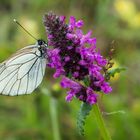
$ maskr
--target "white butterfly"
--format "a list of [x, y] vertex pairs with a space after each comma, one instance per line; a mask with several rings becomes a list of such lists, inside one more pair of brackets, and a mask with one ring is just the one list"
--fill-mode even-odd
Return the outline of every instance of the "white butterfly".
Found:
[[47, 44], [42, 40], [38, 40], [36, 44], [25, 47], [16, 53], [10, 58], [6, 60], [0, 64], [0, 94], [5, 95], [13, 96], [18, 95], [29, 94], [33, 92], [40, 84], [41, 83], [45, 73], [45, 70], [47, 61], [45, 57], [46, 54], [45, 53], [47, 48]]

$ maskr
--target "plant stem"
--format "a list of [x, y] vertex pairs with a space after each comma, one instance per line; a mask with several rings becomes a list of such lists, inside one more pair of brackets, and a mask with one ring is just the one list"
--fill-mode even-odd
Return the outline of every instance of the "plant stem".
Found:
[[94, 112], [97, 123], [100, 130], [100, 132], [104, 140], [111, 140], [111, 136], [109, 134], [106, 127], [105, 126], [102, 115], [99, 108], [98, 104], [94, 104], [93, 107]]
[[57, 112], [57, 107], [56, 109], [57, 105], [57, 100], [55, 98], [51, 97], [50, 98], [50, 113], [52, 122], [53, 136], [54, 140], [62, 140], [60, 138], [60, 134], [58, 125]]

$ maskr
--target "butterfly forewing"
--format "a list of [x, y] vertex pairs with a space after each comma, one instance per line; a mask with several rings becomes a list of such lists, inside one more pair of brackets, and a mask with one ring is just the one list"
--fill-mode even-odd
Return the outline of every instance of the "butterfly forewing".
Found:
[[37, 45], [30, 45], [32, 46], [28, 46], [18, 51], [17, 53], [7, 60], [0, 64], [0, 93], [4, 95], [8, 95], [12, 96], [17, 95], [29, 94], [34, 91], [33, 90], [37, 88], [38, 86], [42, 81], [43, 77], [45, 73], [46, 64], [46, 60], [45, 58], [41, 56], [41, 52], [39, 50]]

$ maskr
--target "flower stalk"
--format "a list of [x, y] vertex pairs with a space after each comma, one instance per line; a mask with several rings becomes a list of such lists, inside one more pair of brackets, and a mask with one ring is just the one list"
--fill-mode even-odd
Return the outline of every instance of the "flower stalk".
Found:
[[93, 105], [93, 110], [97, 124], [99, 128], [101, 134], [104, 140], [111, 140], [111, 137], [106, 127], [103, 119], [102, 114], [97, 103]]

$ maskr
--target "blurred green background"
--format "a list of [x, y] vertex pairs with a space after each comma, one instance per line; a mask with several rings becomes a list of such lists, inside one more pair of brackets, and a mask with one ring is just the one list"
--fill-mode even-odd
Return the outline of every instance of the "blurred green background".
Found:
[[[47, 11], [52, 11], [59, 15], [64, 15], [68, 17], [73, 14], [78, 19], [84, 20], [84, 28], [85, 34], [89, 29], [93, 30], [93, 36], [97, 37], [97, 47], [101, 49], [103, 54], [106, 56], [113, 40], [115, 40], [115, 53], [114, 58], [115, 66], [122, 66], [127, 67], [127, 70], [116, 76], [110, 81], [114, 91], [109, 95], [105, 95], [99, 102], [102, 111], [107, 112], [122, 111], [126, 113], [118, 113], [110, 115], [104, 115], [105, 121], [113, 140], [140, 140], [140, 62], [140, 0], [78, 0], [10, 0], [0, 0], [0, 63], [17, 50], [27, 45], [36, 43], [36, 42], [14, 23], [13, 20], [15, 18], [31, 33], [35, 36], [47, 40], [45, 30], [42, 21], [42, 17]], [[52, 79], [53, 72], [48, 67], [44, 80], [39, 89], [36, 90], [33, 94], [26, 96], [8, 97], [4, 96], [0, 96], [0, 140], [54, 140], [53, 127], [53, 109], [57, 109], [57, 116], [61, 140], [100, 140], [102, 139], [95, 120], [93, 112], [88, 116], [85, 127], [85, 137], [79, 136], [76, 127], [76, 120], [78, 111], [81, 103], [75, 99], [70, 103], [66, 103], [65, 100], [66, 91], [62, 90], [59, 86], [59, 80]], [[53, 98], [47, 95], [52, 95], [56, 97], [55, 104]]]

